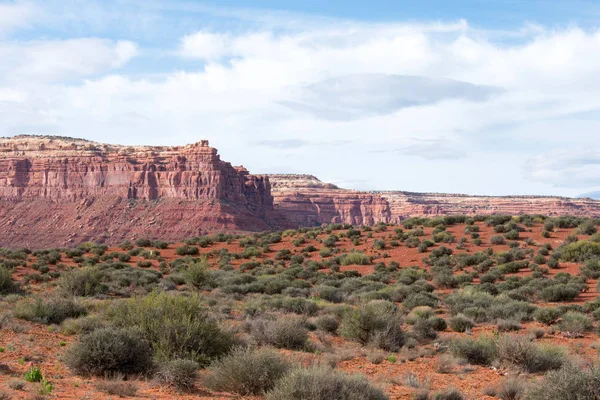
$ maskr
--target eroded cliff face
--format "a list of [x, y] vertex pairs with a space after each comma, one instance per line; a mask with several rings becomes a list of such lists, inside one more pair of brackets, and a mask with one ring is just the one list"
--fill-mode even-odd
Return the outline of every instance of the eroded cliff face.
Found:
[[269, 182], [264, 176], [252, 175], [242, 167], [235, 167], [221, 160], [216, 150], [205, 141], [181, 147], [122, 146], [106, 145], [82, 140], [63, 138], [20, 136], [0, 141], [0, 246], [23, 246], [66, 245], [87, 240], [94, 240], [115, 243], [123, 239], [142, 236], [177, 240], [204, 232], [217, 230], [254, 231], [282, 227], [286, 223], [274, 214]]
[[556, 197], [512, 196], [496, 197], [449, 194], [416, 193], [396, 191], [368, 192], [341, 189], [333, 185], [321, 182], [316, 177], [309, 175], [281, 175], [273, 174], [268, 176], [271, 184], [275, 210], [283, 213], [296, 224], [310, 226], [326, 223], [345, 223], [370, 225], [378, 222], [397, 223], [406, 218], [416, 216], [455, 215], [462, 214], [473, 215], [508, 214], [513, 215], [526, 214], [600, 216], [600, 201], [588, 199], [576, 199]]
[[216, 150], [203, 141], [191, 145], [174, 147], [108, 145], [77, 139], [53, 137], [21, 136], [0, 140], [0, 246], [39, 248], [43, 247], [74, 246], [86, 240], [114, 244], [123, 240], [144, 237], [175, 241], [209, 232], [275, 230], [332, 223], [348, 223], [356, 225], [371, 225], [378, 222], [397, 223], [406, 217], [453, 214], [534, 214], [600, 216], [600, 200], [551, 197], [495, 197], [399, 192], [365, 192], [342, 189], [309, 175], [252, 175], [244, 167], [235, 167], [221, 160]]

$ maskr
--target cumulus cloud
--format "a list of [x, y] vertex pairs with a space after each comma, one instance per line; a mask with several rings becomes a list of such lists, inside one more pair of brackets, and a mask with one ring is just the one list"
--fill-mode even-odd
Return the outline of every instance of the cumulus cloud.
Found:
[[36, 81], [46, 81], [70, 80], [84, 77], [118, 68], [130, 61], [137, 53], [137, 47], [134, 43], [127, 41], [121, 41], [115, 42], [110, 40], [93, 38], [83, 38], [81, 39], [53, 40], [39, 40], [23, 42], [0, 42], [0, 58], [4, 61], [0, 62], [0, 80], [15, 82], [25, 79]]
[[29, 25], [38, 14], [38, 9], [33, 3], [27, 2], [17, 2], [13, 3], [0, 4], [0, 34], [5, 33], [17, 28]]
[[[118, 143], [179, 144], [208, 138], [225, 159], [259, 172], [294, 171], [312, 173], [327, 181], [343, 182], [352, 179], [352, 187], [501, 194], [512, 193], [538, 193], [577, 194], [567, 175], [575, 172], [578, 187], [597, 185], [598, 167], [580, 152], [557, 156], [565, 161], [555, 164], [534, 156], [576, 146], [592, 148], [600, 125], [600, 116], [589, 113], [600, 108], [600, 31], [572, 27], [557, 29], [539, 26], [502, 32], [473, 28], [465, 21], [407, 23], [401, 22], [374, 23], [300, 17], [280, 13], [274, 18], [255, 12], [217, 11], [214, 20], [187, 18], [183, 27], [173, 28], [162, 42], [136, 40], [125, 27], [142, 27], [145, 33], [168, 29], [163, 13], [172, 13], [170, 1], [141, 6], [140, 14], [112, 12], [117, 8], [96, 1], [93, 14], [108, 16], [109, 25], [119, 26], [119, 34], [105, 37], [96, 33], [107, 29], [90, 13], [44, 16], [54, 29], [64, 21], [60, 37], [13, 34], [35, 18], [42, 3], [13, 3], [25, 6], [9, 19], [22, 21], [11, 25], [0, 16], [0, 32], [10, 28], [11, 35], [0, 38], [0, 136], [26, 132], [55, 133]], [[180, 12], [194, 11], [199, 5], [187, 2]], [[415, 171], [419, 174], [398, 173], [397, 166]], [[84, 30], [88, 23], [95, 27], [93, 33]], [[567, 171], [553, 177], [552, 170]]]

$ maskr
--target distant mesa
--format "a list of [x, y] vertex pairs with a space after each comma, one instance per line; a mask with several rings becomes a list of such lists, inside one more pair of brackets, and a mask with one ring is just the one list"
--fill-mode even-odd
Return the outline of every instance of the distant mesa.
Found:
[[114, 244], [126, 239], [145, 237], [152, 239], [177, 240], [211, 232], [228, 231], [233, 232], [275, 230], [332, 223], [348, 223], [358, 225], [371, 225], [378, 222], [395, 223], [412, 216], [466, 214], [535, 214], [600, 216], [600, 201], [586, 198], [519, 196], [494, 197], [393, 191], [369, 192], [343, 189], [307, 174], [287, 174], [255, 175], [243, 167], [235, 167], [221, 159], [217, 151], [205, 140], [183, 146], [127, 146], [99, 143], [83, 139], [49, 136], [20, 135], [10, 138], [0, 138], [0, 246], [35, 248], [73, 246], [86, 241]]

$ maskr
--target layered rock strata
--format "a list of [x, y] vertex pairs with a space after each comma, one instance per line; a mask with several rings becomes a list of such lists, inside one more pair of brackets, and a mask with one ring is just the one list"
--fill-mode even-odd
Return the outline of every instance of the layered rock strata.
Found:
[[205, 141], [178, 147], [138, 146], [132, 147], [101, 144], [83, 140], [57, 137], [19, 136], [0, 140], [0, 245], [37, 247], [48, 245], [58, 246], [90, 240], [114, 243], [122, 239], [142, 236], [176, 240], [214, 230], [251, 231], [279, 228], [286, 224], [273, 213], [273, 206], [268, 179], [263, 176], [250, 174], [244, 167], [235, 167], [221, 160], [216, 150]]

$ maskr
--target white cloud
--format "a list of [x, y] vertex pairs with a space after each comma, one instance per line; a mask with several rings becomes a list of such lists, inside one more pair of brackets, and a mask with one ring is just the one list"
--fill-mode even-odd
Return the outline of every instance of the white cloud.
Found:
[[[581, 193], [564, 186], [568, 173], [577, 172], [581, 178], [576, 185], [599, 184], [593, 177], [598, 171], [593, 163], [575, 163], [582, 153], [573, 154], [573, 160], [553, 165], [535, 155], [567, 147], [592, 145], [600, 124], [600, 115], [583, 119], [580, 114], [600, 109], [600, 84], [596, 76], [600, 66], [600, 33], [574, 27], [558, 30], [538, 26], [500, 33], [471, 28], [465, 21], [421, 23], [363, 23], [323, 19], [315, 23], [301, 17], [287, 23], [280, 14], [277, 28], [269, 21], [245, 30], [232, 23], [220, 30], [218, 24], [199, 23], [169, 47], [157, 49], [139, 48], [131, 38], [80, 38], [0, 41], [0, 135], [39, 131], [120, 143], [177, 144], [208, 138], [220, 150], [225, 160], [243, 164], [255, 172], [304, 171], [328, 180], [371, 188], [488, 193]], [[133, 74], [118, 70], [137, 57], [141, 58]], [[155, 63], [161, 65], [160, 74], [148, 71]], [[553, 179], [553, 168], [567, 172]], [[529, 158], [528, 171], [523, 173], [523, 163]]]
[[38, 14], [38, 10], [36, 6], [29, 2], [16, 2], [10, 3], [0, 4], [0, 34], [5, 33], [17, 28], [29, 25]]
[[494, 94], [502, 92], [496, 88], [475, 85], [450, 79], [434, 79], [417, 76], [377, 74], [359, 74], [342, 76], [321, 81], [305, 86], [297, 90], [291, 91], [290, 98], [280, 103], [292, 109], [311, 113], [319, 118], [338, 120], [350, 120], [363, 118], [369, 116], [390, 114], [403, 108], [427, 105], [450, 99], [463, 99], [468, 101], [479, 102], [484, 101]]
[[600, 151], [580, 148], [573, 148], [564, 150], [551, 152], [539, 155], [528, 160], [525, 164], [524, 168], [525, 172], [531, 179], [552, 185], [562, 187], [571, 187], [576, 188], [595, 187], [600, 186]]
[[137, 53], [137, 47], [134, 43], [127, 41], [114, 42], [110, 40], [91, 38], [54, 40], [44, 41], [40, 40], [24, 42], [0, 42], [0, 59], [4, 60], [0, 64], [0, 81], [18, 82], [22, 80], [47, 81], [70, 80], [108, 71], [122, 66], [131, 60]]

